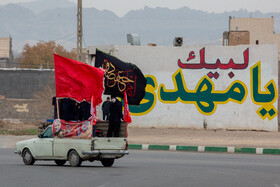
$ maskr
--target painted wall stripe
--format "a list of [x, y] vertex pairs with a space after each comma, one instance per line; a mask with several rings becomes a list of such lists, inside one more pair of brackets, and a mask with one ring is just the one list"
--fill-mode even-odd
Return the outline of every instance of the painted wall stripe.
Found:
[[205, 147], [205, 152], [227, 152], [227, 147]]
[[263, 154], [263, 148], [256, 148], [256, 154]]
[[205, 146], [198, 146], [198, 152], [204, 152], [205, 150]]
[[203, 152], [221, 152], [238, 153], [242, 153], [259, 154], [263, 154], [280, 155], [280, 149], [260, 148], [250, 148], [230, 147], [215, 147], [195, 146], [186, 146], [166, 145], [156, 145], [142, 144], [144, 145], [138, 144], [129, 144], [128, 147], [128, 149], [149, 150], [157, 150], [184, 151]]
[[148, 150], [169, 150], [169, 145], [149, 145]]
[[176, 151], [176, 147], [178, 146], [175, 145], [170, 145], [169, 150], [172, 151]]
[[235, 153], [248, 153], [255, 154], [256, 152], [256, 148], [237, 148], [236, 146], [235, 151]]
[[267, 148], [263, 149], [263, 154], [280, 154], [280, 149], [270, 149]]
[[227, 147], [227, 152], [232, 153], [234, 153], [235, 149], [235, 147]]
[[128, 149], [142, 149], [142, 145], [134, 144], [129, 144], [128, 147]]
[[149, 148], [149, 144], [143, 144], [142, 146], [142, 150], [148, 150]]
[[178, 151], [198, 151], [198, 146], [177, 146], [176, 149]]

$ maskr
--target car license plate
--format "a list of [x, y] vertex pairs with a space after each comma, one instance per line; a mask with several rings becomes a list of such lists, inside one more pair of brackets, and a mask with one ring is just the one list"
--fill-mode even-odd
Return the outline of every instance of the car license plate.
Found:
[[115, 158], [115, 156], [113, 155], [102, 155], [102, 158]]

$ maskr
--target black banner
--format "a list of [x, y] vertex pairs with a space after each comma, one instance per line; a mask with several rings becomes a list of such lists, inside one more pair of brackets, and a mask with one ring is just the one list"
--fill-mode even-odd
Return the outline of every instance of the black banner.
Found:
[[141, 70], [135, 65], [131, 63], [126, 63], [115, 57], [105, 53], [97, 49], [96, 52], [95, 63], [95, 67], [102, 67], [106, 71], [104, 75], [105, 79], [104, 80], [105, 89], [104, 94], [113, 95], [123, 98], [125, 89], [127, 93], [128, 104], [133, 105], [139, 105], [141, 101], [145, 95], [146, 79], [143, 74]]

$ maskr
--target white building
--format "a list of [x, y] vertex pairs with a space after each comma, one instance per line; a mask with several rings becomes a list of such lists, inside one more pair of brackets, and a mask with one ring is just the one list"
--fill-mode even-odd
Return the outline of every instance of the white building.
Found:
[[278, 50], [277, 45], [251, 45], [229, 46], [190, 46], [176, 47], [172, 46], [168, 47], [158, 46], [129, 46], [110, 45], [102, 46], [88, 47], [88, 63], [94, 65], [95, 52], [97, 48], [118, 58], [126, 62], [130, 62], [137, 65], [142, 71], [146, 77], [147, 81], [146, 94], [140, 106], [130, 106], [130, 111], [132, 115], [133, 126], [150, 127], [178, 127], [202, 129], [234, 129], [255, 130], [278, 131]]

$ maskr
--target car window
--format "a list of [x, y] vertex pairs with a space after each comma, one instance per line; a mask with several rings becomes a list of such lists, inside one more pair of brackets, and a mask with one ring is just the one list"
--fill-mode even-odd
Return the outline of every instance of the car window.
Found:
[[43, 138], [53, 138], [53, 135], [52, 128], [48, 127], [50, 128], [47, 128], [47, 129], [44, 133], [42, 137]]

